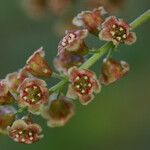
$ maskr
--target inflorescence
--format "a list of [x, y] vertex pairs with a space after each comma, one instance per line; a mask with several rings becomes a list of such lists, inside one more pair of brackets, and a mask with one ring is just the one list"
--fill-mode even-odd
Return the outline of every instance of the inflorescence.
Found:
[[[49, 127], [58, 127], [63, 126], [75, 115], [75, 106], [73, 102], [74, 99], [78, 99], [82, 105], [88, 105], [94, 98], [95, 94], [100, 93], [102, 85], [107, 86], [110, 84], [115, 82], [125, 76], [129, 72], [130, 68], [128, 62], [117, 60], [113, 58], [113, 53], [116, 52], [119, 45], [124, 44], [130, 45], [136, 42], [136, 35], [132, 30], [150, 18], [150, 12], [148, 11], [134, 21], [133, 23], [129, 24], [122, 19], [119, 19], [114, 16], [109, 16], [102, 6], [92, 11], [84, 11], [78, 14], [73, 20], [73, 24], [82, 28], [75, 30], [67, 31], [61, 41], [59, 42], [57, 55], [53, 63], [58, 73], [55, 73], [51, 68], [45, 58], [45, 53], [42, 47], [37, 50], [26, 62], [25, 66], [18, 71], [8, 74], [4, 79], [0, 80], [0, 132], [7, 135], [16, 142], [27, 144], [31, 144], [39, 140], [43, 137], [42, 133], [42, 127], [33, 121], [33, 116], [38, 115], [42, 117], [46, 120]], [[107, 43], [99, 49], [93, 49], [89, 48], [85, 41], [90, 33], [96, 36], [100, 40], [107, 41]], [[105, 55], [106, 55], [102, 63], [101, 74], [97, 76], [93, 71], [89, 69], [98, 60]], [[52, 77], [57, 78], [61, 81], [49, 89], [46, 83], [42, 78], [48, 78]], [[91, 54], [92, 52], [92, 57], [88, 58]], [[66, 93], [65, 86], [68, 89]]]

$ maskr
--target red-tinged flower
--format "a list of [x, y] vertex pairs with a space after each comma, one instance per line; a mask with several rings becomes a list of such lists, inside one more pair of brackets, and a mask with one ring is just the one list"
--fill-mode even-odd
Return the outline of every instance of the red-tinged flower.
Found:
[[64, 50], [61, 54], [54, 59], [54, 65], [57, 71], [61, 72], [65, 74], [67, 74], [69, 68], [73, 67], [74, 66], [79, 66], [86, 60], [83, 56], [77, 55], [72, 54]]
[[28, 76], [28, 75], [25, 69], [23, 69], [25, 68], [21, 69], [17, 72], [11, 73], [6, 76], [6, 82], [9, 89], [12, 94], [16, 94], [17, 92], [17, 90], [19, 86]]
[[58, 55], [64, 51], [65, 50], [71, 53], [80, 55], [84, 55], [88, 53], [88, 49], [86, 45], [85, 44], [84, 40], [87, 36], [88, 34], [88, 30], [86, 29], [82, 29], [84, 30], [78, 30], [66, 31], [66, 33], [62, 40], [60, 42], [58, 46]]
[[31, 144], [36, 142], [40, 140], [43, 136], [44, 135], [40, 135], [40, 134], [42, 130], [40, 126], [38, 124], [34, 123], [29, 123], [29, 124], [23, 120], [21, 118], [20, 120], [16, 120], [13, 124], [13, 125], [7, 128], [8, 132], [8, 136], [13, 140], [16, 142], [22, 143], [25, 144]]
[[49, 94], [48, 87], [47, 89], [45, 81], [39, 79], [33, 78], [26, 78], [20, 86], [19, 85], [18, 92], [19, 94], [18, 98], [18, 102], [19, 106], [24, 107], [28, 107], [28, 109], [31, 113], [36, 114], [40, 114], [39, 109], [40, 111], [40, 107], [44, 104], [48, 102]]
[[44, 118], [49, 121], [47, 121], [48, 126], [53, 127], [58, 127], [63, 126], [73, 117], [75, 109], [74, 105], [70, 100], [69, 98], [65, 97], [60, 97], [57, 99], [51, 100], [49, 106], [46, 106], [42, 108], [42, 114], [43, 118]]
[[0, 80], [0, 105], [4, 105], [9, 104], [14, 102], [15, 100], [13, 96], [10, 92], [7, 86], [6, 81], [7, 80], [2, 79], [4, 80]]
[[124, 76], [129, 72], [129, 64], [124, 61], [121, 61], [119, 62], [113, 59], [108, 59], [110, 60], [104, 61], [102, 68], [102, 74], [100, 78], [100, 82], [105, 85], [108, 85], [120, 79]]
[[5, 133], [6, 135], [6, 131], [7, 127], [11, 125], [15, 119], [15, 114], [16, 110], [11, 106], [6, 105], [4, 106], [0, 106], [0, 133]]
[[134, 32], [130, 32], [131, 27], [130, 26], [130, 25], [126, 23], [123, 19], [118, 19], [114, 16], [110, 16], [112, 17], [108, 17], [102, 25], [102, 29], [99, 34], [99, 38], [102, 40], [109, 41], [111, 41], [115, 44], [113, 45], [117, 45], [121, 43], [126, 43], [124, 44], [130, 45], [134, 43], [135, 41], [136, 43], [136, 34]]
[[33, 55], [27, 60], [26, 65], [25, 67], [28, 72], [33, 75], [39, 77], [50, 77], [52, 73], [52, 71], [44, 57], [45, 57], [45, 53], [43, 49], [44, 48], [42, 48], [38, 49], [37, 51], [35, 51]]
[[97, 35], [98, 33], [98, 28], [103, 22], [104, 21], [103, 16], [107, 13], [104, 9], [103, 7], [98, 7], [100, 8], [95, 9], [92, 11], [84, 11], [77, 15], [73, 20], [73, 24], [77, 26], [82, 26], [88, 29], [89, 31], [90, 32]]
[[69, 85], [68, 94], [67, 92], [67, 97], [74, 99], [80, 98], [79, 99], [81, 103], [81, 104], [86, 105], [90, 102], [91, 102], [94, 97], [94, 94], [92, 93], [99, 93], [101, 88], [101, 86], [98, 81], [96, 77], [95, 73], [89, 70], [79, 69], [75, 67], [69, 69], [68, 73], [71, 84]]

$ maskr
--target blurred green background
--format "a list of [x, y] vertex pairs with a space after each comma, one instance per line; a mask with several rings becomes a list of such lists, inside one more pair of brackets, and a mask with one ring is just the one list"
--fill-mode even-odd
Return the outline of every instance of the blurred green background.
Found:
[[[24, 145], [13, 142], [8, 137], [0, 136], [0, 150], [42, 150], [40, 149], [49, 150], [128, 150], [150, 150], [150, 62], [150, 43], [149, 45], [150, 31], [149, 29], [150, 23], [146, 23], [135, 30], [138, 37], [137, 43], [132, 46], [121, 46], [119, 53], [115, 54], [115, 58], [126, 60], [131, 65], [131, 69], [127, 77], [108, 87], [103, 87], [102, 91], [91, 104], [86, 107], [80, 105], [78, 101], [76, 101], [77, 107], [75, 116], [65, 127], [59, 128], [48, 128], [45, 121], [40, 118], [39, 122], [43, 127], [43, 131], [45, 135], [44, 139], [32, 145]], [[41, 20], [35, 20], [29, 17], [25, 13], [20, 5], [20, 0], [0, 0], [0, 78], [4, 78], [7, 73], [12, 72], [23, 66], [27, 58], [39, 47], [43, 46], [46, 51], [46, 56], [52, 67], [52, 61], [56, 54], [57, 44], [61, 37], [57, 36], [53, 31], [53, 26], [56, 22], [57, 18], [53, 16], [48, 16]], [[125, 9], [117, 15], [124, 17], [127, 21], [131, 21], [150, 7], [150, 0], [130, 0]], [[100, 46], [103, 44], [92, 37], [88, 39], [90, 46]], [[92, 70], [98, 70], [97, 73], [101, 72], [98, 62]], [[77, 6], [74, 15], [81, 10], [86, 10], [86, 8], [82, 8]], [[53, 85], [57, 81], [49, 80], [49, 86]]]

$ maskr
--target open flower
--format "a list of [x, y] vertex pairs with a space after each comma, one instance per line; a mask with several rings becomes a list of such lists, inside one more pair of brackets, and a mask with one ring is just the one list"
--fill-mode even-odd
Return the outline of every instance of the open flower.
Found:
[[129, 64], [124, 61], [121, 61], [119, 62], [113, 59], [108, 59], [110, 60], [104, 61], [102, 68], [102, 76], [100, 78], [100, 82], [105, 85], [108, 85], [120, 79], [128, 73], [129, 69]]
[[16, 111], [12, 106], [4, 105], [6, 106], [0, 106], [0, 133], [2, 133], [6, 134], [6, 130], [8, 126], [12, 125], [12, 124], [15, 119], [15, 115], [14, 115]]
[[27, 80], [26, 78], [20, 86], [19, 85], [18, 91], [19, 95], [18, 98], [18, 102], [19, 106], [24, 107], [28, 107], [28, 110], [32, 113], [37, 114], [41, 113], [39, 111], [41, 106], [46, 103], [48, 102], [49, 94], [48, 89], [47, 89], [45, 81], [39, 79], [33, 78], [27, 78]]
[[25, 67], [28, 72], [33, 75], [39, 77], [50, 77], [52, 73], [52, 71], [47, 62], [44, 58], [45, 57], [45, 53], [42, 47], [41, 48], [34, 52], [34, 54], [27, 60], [26, 65]]
[[95, 9], [92, 11], [84, 11], [78, 14], [73, 20], [73, 24], [77, 26], [81, 26], [88, 29], [89, 31], [90, 32], [97, 35], [98, 31], [98, 27], [102, 24], [104, 20], [103, 17], [106, 13], [106, 12], [103, 7], [98, 7], [100, 8]]
[[73, 67], [69, 69], [68, 73], [71, 84], [69, 85], [68, 94], [67, 92], [67, 97], [74, 99], [80, 98], [79, 99], [81, 103], [81, 104], [86, 105], [91, 101], [94, 97], [93, 93], [99, 93], [101, 88], [101, 87], [96, 77], [95, 73], [89, 70], [79, 69], [75, 67]]
[[11, 73], [6, 76], [6, 82], [9, 89], [12, 94], [16, 94], [17, 90], [19, 86], [28, 76], [28, 75], [25, 69], [23, 69], [25, 68], [21, 69], [17, 72]]
[[13, 96], [10, 92], [7, 86], [6, 80], [2, 79], [4, 80], [0, 80], [0, 105], [4, 105], [9, 104], [15, 101], [14, 97]]
[[39, 140], [44, 136], [39, 134], [41, 133], [42, 130], [41, 127], [37, 124], [33, 123], [29, 123], [29, 124], [23, 120], [21, 118], [20, 120], [16, 120], [13, 124], [12, 126], [8, 127], [8, 136], [16, 142], [22, 143], [25, 144], [31, 144], [38, 141]]
[[111, 41], [115, 44], [113, 45], [117, 45], [121, 43], [126, 43], [124, 44], [130, 45], [134, 43], [135, 41], [136, 43], [136, 34], [134, 32], [130, 32], [131, 27], [130, 26], [130, 25], [123, 21], [125, 20], [121, 19], [118, 19], [114, 16], [110, 16], [112, 17], [108, 17], [102, 25], [102, 29], [99, 34], [99, 38], [102, 40], [109, 41]]
[[74, 108], [75, 108], [73, 103], [71, 102], [69, 98], [65, 97], [62, 97], [62, 96], [57, 99], [55, 99], [51, 100], [49, 106], [46, 106], [42, 108], [42, 113], [41, 113], [43, 117], [44, 118], [48, 120], [47, 124], [49, 125], [47, 126], [54, 127], [58, 127], [63, 126], [71, 119], [74, 114]]
[[60, 42], [58, 46], [58, 55], [65, 50], [71, 53], [77, 54], [80, 55], [84, 55], [88, 53], [88, 49], [86, 45], [85, 44], [84, 40], [87, 36], [88, 34], [88, 30], [86, 29], [82, 29], [84, 30], [78, 30], [66, 31], [66, 33], [62, 40]]
[[63, 50], [65, 51], [61, 52], [59, 56], [57, 56], [54, 60], [54, 65], [57, 71], [61, 72], [65, 74], [67, 74], [69, 68], [73, 67], [74, 66], [80, 66], [85, 60], [85, 58], [83, 56], [77, 55], [72, 54], [67, 51]]

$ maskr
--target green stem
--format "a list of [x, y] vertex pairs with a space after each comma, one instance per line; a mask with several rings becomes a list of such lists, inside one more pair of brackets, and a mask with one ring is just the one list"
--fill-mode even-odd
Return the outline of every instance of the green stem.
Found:
[[15, 114], [16, 115], [22, 113], [27, 110], [27, 107], [22, 107], [20, 108], [19, 108]]
[[[92, 55], [94, 56], [92, 56], [79, 68], [83, 69], [87, 69], [89, 68], [97, 62], [97, 60], [99, 60], [103, 55], [107, 53], [109, 49], [113, 48], [115, 46], [111, 43], [113, 42], [109, 42], [105, 44], [104, 43], [104, 47], [103, 45], [100, 49], [96, 50], [98, 52]], [[140, 16], [136, 19], [130, 24], [132, 29], [134, 29], [141, 25], [150, 19], [150, 10], [148, 10], [145, 12]], [[69, 82], [67, 78], [67, 77], [61, 81], [57, 84], [51, 88], [49, 90], [50, 93], [54, 92], [60, 89], [61, 87], [62, 89], [65, 85], [66, 84]]]
[[80, 68], [81, 69], [87, 69], [91, 67], [91, 66], [97, 62], [97, 59], [98, 61], [100, 57], [101, 58], [104, 54], [108, 52], [109, 49], [113, 46], [112, 42], [109, 42], [107, 43], [98, 50], [97, 53], [96, 53], [91, 57], [83, 64], [82, 65]]
[[63, 89], [64, 85], [68, 83], [68, 79], [65, 79], [61, 81], [57, 84], [49, 89], [49, 92], [50, 94], [60, 89]]
[[136, 28], [144, 23], [150, 19], [150, 9], [146, 11], [140, 16], [136, 19], [130, 24], [132, 29], [132, 30]]

